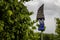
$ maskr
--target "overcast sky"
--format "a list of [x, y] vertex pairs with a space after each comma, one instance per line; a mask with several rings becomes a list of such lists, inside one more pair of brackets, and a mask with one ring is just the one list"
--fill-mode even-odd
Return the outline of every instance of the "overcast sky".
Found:
[[[27, 2], [25, 4], [27, 7], [29, 11], [33, 11], [34, 13], [31, 17], [32, 20], [35, 20], [37, 15], [36, 16], [38, 8], [44, 3], [44, 10], [45, 20], [45, 24], [46, 28], [45, 33], [55, 33], [56, 26], [55, 17], [59, 17], [60, 13], [60, 0], [35, 0]], [[37, 30], [36, 29], [36, 31], [37, 31]]]

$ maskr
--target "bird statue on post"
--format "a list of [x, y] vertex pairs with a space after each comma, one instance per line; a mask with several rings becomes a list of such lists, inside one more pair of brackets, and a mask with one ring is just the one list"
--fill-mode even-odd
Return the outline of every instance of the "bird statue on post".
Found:
[[37, 20], [39, 21], [40, 25], [41, 26], [37, 29], [40, 31], [43, 31], [44, 29], [44, 19], [45, 21], [44, 14], [44, 4], [42, 4], [42, 6], [38, 9], [37, 16]]

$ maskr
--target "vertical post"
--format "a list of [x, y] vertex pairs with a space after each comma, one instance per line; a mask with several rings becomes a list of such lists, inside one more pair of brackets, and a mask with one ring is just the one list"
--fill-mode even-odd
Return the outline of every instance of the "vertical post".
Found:
[[41, 40], [43, 40], [43, 31], [41, 31]]

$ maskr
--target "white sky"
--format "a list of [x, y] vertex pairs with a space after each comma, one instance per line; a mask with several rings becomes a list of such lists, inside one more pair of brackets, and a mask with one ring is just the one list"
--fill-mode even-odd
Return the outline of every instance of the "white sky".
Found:
[[[25, 4], [28, 8], [29, 11], [33, 11], [34, 13], [31, 17], [34, 21], [36, 18], [37, 11], [40, 6], [44, 3], [45, 4], [44, 8], [45, 20], [45, 24], [46, 28], [45, 33], [55, 33], [56, 25], [56, 23], [54, 19], [56, 18], [54, 17], [60, 17], [59, 15], [60, 13], [59, 9], [60, 11], [60, 0], [34, 0], [32, 1], [26, 2]], [[37, 30], [36, 29], [36, 31], [37, 31]]]

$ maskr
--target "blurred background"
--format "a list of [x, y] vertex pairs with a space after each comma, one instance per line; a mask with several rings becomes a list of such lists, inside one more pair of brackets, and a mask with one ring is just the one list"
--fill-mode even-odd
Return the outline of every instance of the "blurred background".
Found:
[[[40, 6], [44, 3], [44, 9], [45, 21], [46, 31], [45, 29], [44, 33], [51, 33], [55, 34], [56, 25], [56, 21], [55, 18], [60, 18], [60, 1], [58, 0], [34, 0], [32, 1], [26, 2], [25, 4], [28, 8], [29, 11], [33, 11], [34, 13], [31, 17], [32, 20], [35, 20], [37, 15], [37, 11]], [[34, 30], [37, 31], [39, 30]], [[48, 25], [47, 26], [47, 24], [48, 24]]]

